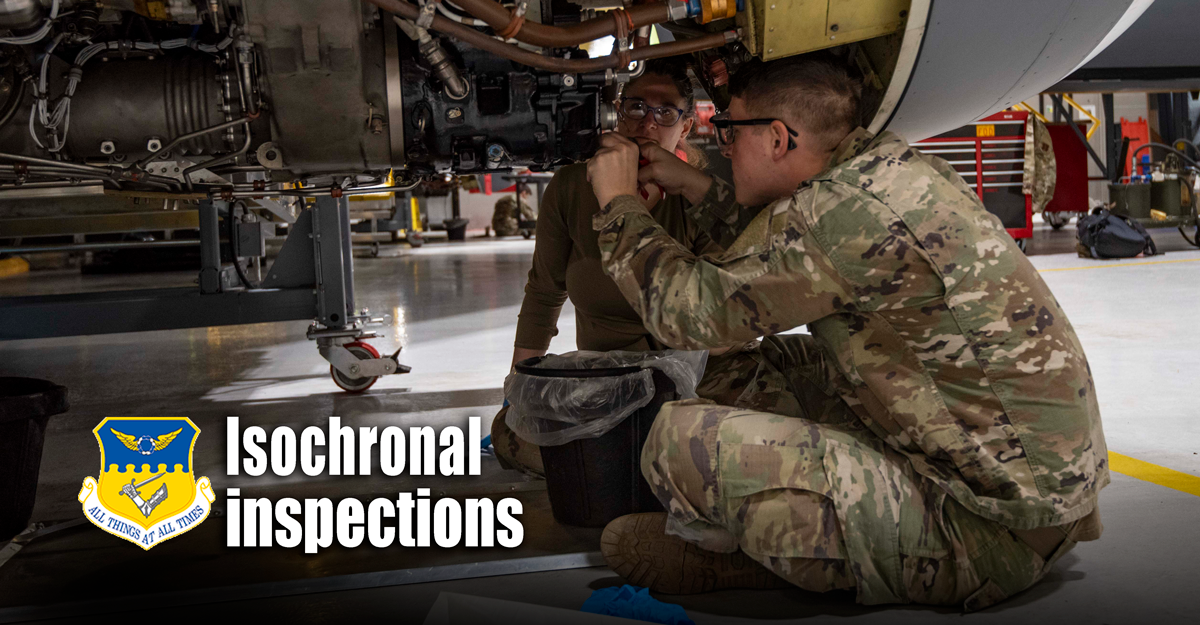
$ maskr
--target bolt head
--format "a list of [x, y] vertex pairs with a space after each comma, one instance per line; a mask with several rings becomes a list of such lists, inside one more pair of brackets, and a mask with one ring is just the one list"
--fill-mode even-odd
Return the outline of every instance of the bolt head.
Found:
[[355, 364], [354, 365], [350, 365], [349, 369], [351, 373], [357, 374], [360, 370], [360, 369], [359, 365]]
[[100, 148], [100, 152], [106, 155], [110, 155], [116, 152], [116, 147], [114, 142], [110, 140], [106, 140], [101, 143]]

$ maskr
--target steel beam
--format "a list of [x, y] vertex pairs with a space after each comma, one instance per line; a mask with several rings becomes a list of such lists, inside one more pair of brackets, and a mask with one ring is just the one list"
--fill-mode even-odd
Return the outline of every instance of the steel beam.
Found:
[[200, 293], [213, 294], [221, 290], [220, 278], [221, 266], [219, 225], [218, 210], [215, 202], [206, 199], [199, 204], [199, 223], [201, 247], [201, 270], [199, 276]]
[[317, 291], [317, 321], [328, 328], [345, 327], [353, 313], [354, 301], [352, 255], [348, 211], [348, 202], [346, 198], [318, 197], [312, 209], [313, 241]]
[[193, 287], [42, 296], [0, 298], [0, 340], [10, 340], [175, 329], [311, 319], [315, 316], [315, 297], [311, 289], [267, 289], [205, 294]]
[[0, 238], [22, 238], [81, 234], [86, 235], [188, 229], [194, 230], [199, 228], [199, 218], [196, 210], [181, 210], [177, 211], [164, 211], [91, 215], [62, 215], [43, 217], [25, 217], [0, 220]]

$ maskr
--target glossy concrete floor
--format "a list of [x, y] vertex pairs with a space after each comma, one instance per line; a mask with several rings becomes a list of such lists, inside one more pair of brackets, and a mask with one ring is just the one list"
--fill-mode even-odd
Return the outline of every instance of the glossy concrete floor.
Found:
[[[382, 258], [357, 260], [358, 304], [393, 317], [375, 342], [382, 352], [404, 345], [401, 358], [414, 372], [383, 379], [363, 397], [337, 393], [301, 322], [0, 343], [0, 375], [40, 376], [68, 386], [72, 410], [50, 421], [34, 521], [76, 519], [81, 513], [75, 497], [83, 476], [96, 474], [99, 458], [91, 430], [103, 416], [190, 416], [204, 432], [195, 448], [196, 474], [212, 476], [219, 488], [238, 487], [269, 497], [373, 494], [428, 486], [448, 494], [520, 492], [542, 524], [516, 557], [588, 551], [595, 533], [557, 531], [547, 525], [541, 485], [485, 459], [484, 475], [471, 480], [360, 478], [314, 480], [226, 477], [224, 466], [224, 418], [231, 414], [258, 425], [322, 423], [331, 414], [361, 424], [460, 424], [470, 415], [490, 420], [498, 407], [532, 243], [513, 239], [429, 245], [422, 249], [386, 248]], [[1200, 407], [1197, 403], [1200, 344], [1194, 323], [1200, 306], [1200, 256], [1171, 231], [1154, 231], [1165, 257], [1098, 263], [1069, 253], [1074, 235], [1039, 227], [1029, 251], [1080, 334], [1094, 372], [1110, 450], [1200, 477]], [[1197, 579], [1200, 574], [1200, 498], [1119, 474], [1101, 498], [1106, 534], [1101, 541], [1081, 545], [1059, 563], [1043, 583], [1003, 605], [965, 618], [975, 622], [1059, 620], [1065, 622], [1195, 622]], [[228, 614], [305, 622], [422, 618], [440, 591], [450, 591], [577, 609], [595, 588], [621, 583], [609, 570], [599, 567], [218, 603], [188, 608], [191, 616], [210, 618]], [[122, 576], [170, 558], [163, 545], [139, 561], [140, 551], [87, 526], [36, 542], [0, 569], [0, 609], [59, 600], [52, 591], [105, 594], [104, 574]], [[953, 610], [860, 607], [849, 594], [819, 595], [792, 591], [731, 591], [696, 597], [661, 597], [685, 606], [696, 623], [772, 621], [820, 622], [824, 617], [875, 622], [962, 618]], [[227, 558], [199, 549], [176, 557], [191, 557], [175, 582], [150, 583], [151, 591], [242, 583], [258, 575], [271, 580], [369, 570], [425, 567], [469, 560], [469, 555], [429, 551], [398, 557], [280, 557], [267, 564]], [[194, 275], [86, 276], [61, 271], [0, 281], [0, 295], [187, 284]], [[552, 351], [573, 350], [573, 312], [566, 305]], [[219, 519], [212, 519], [196, 542], [220, 540]]]

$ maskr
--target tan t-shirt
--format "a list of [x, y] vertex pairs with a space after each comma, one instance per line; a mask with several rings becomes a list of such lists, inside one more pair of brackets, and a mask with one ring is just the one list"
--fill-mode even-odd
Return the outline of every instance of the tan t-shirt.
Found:
[[[663, 348], [646, 330], [641, 319], [601, 267], [597, 233], [592, 226], [592, 218], [600, 210], [583, 163], [560, 168], [546, 188], [538, 213], [535, 250], [517, 326], [515, 347], [529, 349], [547, 349], [552, 338], [558, 334], [557, 323], [563, 302], [569, 297], [576, 309], [577, 349], [602, 351], [621, 350], [641, 351]], [[723, 251], [685, 215], [686, 200], [680, 196], [667, 196], [649, 212], [671, 237], [698, 255]]]

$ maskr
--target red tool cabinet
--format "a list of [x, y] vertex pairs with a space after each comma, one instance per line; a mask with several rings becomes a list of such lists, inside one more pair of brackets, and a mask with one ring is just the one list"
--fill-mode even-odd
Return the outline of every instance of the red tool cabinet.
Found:
[[987, 210], [998, 217], [1023, 250], [1026, 240], [1032, 237], [1033, 227], [1032, 197], [1023, 193], [1024, 151], [1025, 126], [1029, 113], [1022, 111], [1003, 111], [974, 123], [913, 144], [920, 151], [945, 159], [975, 190]]

